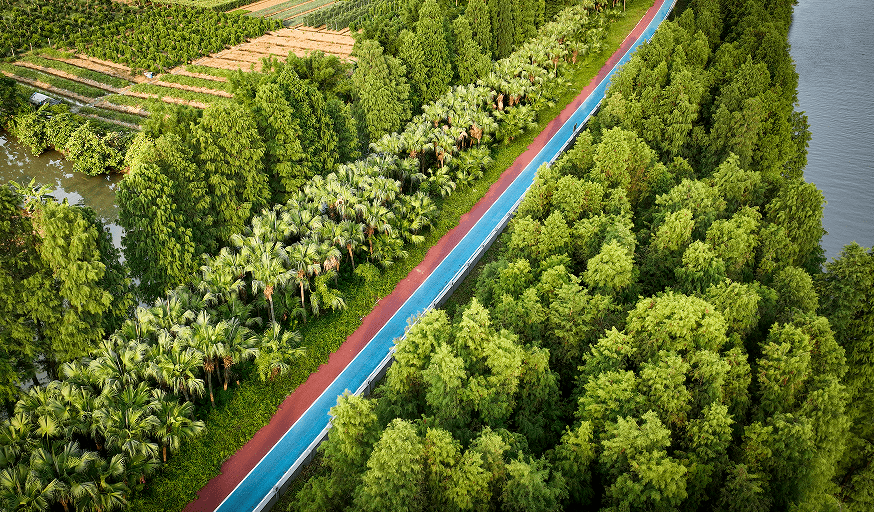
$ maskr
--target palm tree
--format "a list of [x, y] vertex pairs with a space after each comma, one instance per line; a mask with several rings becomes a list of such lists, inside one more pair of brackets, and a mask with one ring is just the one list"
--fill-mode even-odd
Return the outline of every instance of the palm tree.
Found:
[[233, 318], [226, 322], [226, 330], [224, 336], [225, 342], [222, 344], [223, 352], [219, 354], [223, 361], [224, 373], [223, 382], [224, 390], [227, 390], [230, 374], [230, 369], [232, 365], [238, 362], [253, 358], [257, 355], [257, 350], [253, 345], [251, 336], [248, 329], [240, 324], [239, 319]]
[[201, 266], [201, 279], [198, 284], [199, 290], [203, 292], [211, 292], [223, 298], [225, 303], [232, 301], [246, 285], [243, 279], [245, 271], [240, 255], [231, 251], [228, 247], [223, 247], [217, 256], [207, 264]]
[[94, 430], [105, 439], [107, 450], [111, 452], [119, 451], [130, 457], [139, 454], [152, 458], [157, 458], [157, 445], [150, 441], [150, 437], [158, 426], [158, 420], [152, 413], [150, 400], [151, 396], [150, 387], [144, 382], [140, 382], [138, 386], [119, 389], [109, 386], [98, 399], [100, 407], [93, 412]]
[[90, 466], [100, 459], [94, 452], [81, 450], [76, 442], [67, 442], [57, 441], [48, 445], [44, 445], [32, 453], [30, 463], [31, 470], [41, 482], [57, 482], [53, 495], [53, 498], [60, 502], [66, 512], [69, 512], [71, 503], [74, 499], [74, 486], [79, 487], [88, 482], [87, 472]]
[[13, 416], [0, 424], [0, 467], [14, 464], [26, 454], [30, 453], [39, 441], [33, 436], [34, 428], [28, 415], [22, 412], [18, 412]]
[[129, 488], [124, 481], [118, 481], [125, 476], [125, 457], [121, 454], [116, 454], [107, 461], [101, 461], [97, 464], [93, 464], [90, 472], [89, 485], [79, 486], [79, 496], [76, 503], [77, 510], [93, 512], [108, 512], [113, 510], [125, 508], [127, 504], [126, 496], [129, 492]]
[[193, 419], [194, 408], [191, 402], [178, 403], [175, 396], [169, 396], [161, 390], [153, 390], [153, 397], [151, 405], [159, 422], [155, 434], [161, 444], [163, 462], [167, 462], [167, 451], [173, 452], [178, 451], [183, 440], [195, 437], [205, 430], [205, 425], [203, 421]]
[[307, 350], [295, 346], [300, 342], [300, 334], [296, 331], [282, 330], [278, 324], [273, 324], [262, 336], [259, 352], [255, 360], [256, 367], [262, 382], [275, 377], [287, 371], [290, 367], [289, 363], [293, 360], [304, 355]]
[[242, 254], [246, 270], [252, 274], [252, 290], [254, 294], [262, 290], [269, 304], [270, 316], [271, 323], [276, 323], [272, 297], [275, 287], [286, 283], [291, 276], [286, 267], [288, 256], [282, 243], [274, 241], [268, 242], [251, 237], [242, 241]]
[[373, 251], [373, 237], [375, 233], [379, 232], [387, 234], [391, 233], [393, 229], [390, 222], [394, 217], [394, 214], [384, 206], [380, 204], [369, 204], [366, 209], [364, 216], [365, 232], [369, 246], [369, 252], [372, 257]]
[[37, 477], [26, 464], [18, 464], [14, 466], [4, 468], [0, 473], [0, 509], [19, 512], [44, 512], [48, 510], [51, 503], [55, 502], [55, 497], [62, 489], [62, 485], [58, 480], [52, 479], [46, 482]]
[[274, 205], [273, 208], [263, 210], [261, 214], [252, 218], [251, 227], [247, 229], [254, 237], [264, 242], [280, 242], [284, 243], [287, 238], [292, 235], [294, 230], [288, 210], [280, 205]]
[[156, 379], [158, 383], [172, 390], [181, 392], [186, 401], [190, 402], [193, 394], [202, 395], [205, 389], [203, 379], [197, 378], [197, 371], [201, 367], [202, 353], [193, 347], [184, 347], [175, 342], [168, 350], [159, 355], [155, 356], [150, 364], [149, 374]]
[[191, 340], [191, 344], [202, 354], [204, 371], [206, 375], [209, 392], [210, 396], [211, 406], [215, 407], [214, 395], [212, 385], [212, 373], [216, 369], [219, 356], [223, 351], [224, 333], [226, 326], [225, 321], [221, 321], [217, 324], [211, 324], [209, 315], [204, 311], [200, 311], [196, 319], [186, 332], [186, 336]]
[[287, 248], [289, 264], [292, 271], [291, 277], [295, 280], [296, 285], [300, 288], [300, 293], [301, 305], [305, 308], [305, 289], [309, 289], [310, 284], [309, 278], [320, 271], [320, 265], [318, 261], [317, 246], [314, 242], [301, 241]]

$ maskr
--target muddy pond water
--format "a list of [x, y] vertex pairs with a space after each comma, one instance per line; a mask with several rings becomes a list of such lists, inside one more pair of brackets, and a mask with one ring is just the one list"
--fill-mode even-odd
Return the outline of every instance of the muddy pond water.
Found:
[[122, 175], [101, 176], [93, 177], [73, 171], [71, 163], [63, 159], [62, 155], [54, 150], [35, 157], [12, 137], [8, 133], [0, 132], [0, 184], [6, 184], [12, 180], [26, 186], [34, 178], [38, 184], [49, 186], [52, 190], [51, 195], [60, 200], [67, 199], [70, 204], [81, 204], [91, 207], [108, 228], [112, 236], [114, 245], [120, 249], [123, 230], [118, 223], [118, 208], [115, 203], [115, 192]]

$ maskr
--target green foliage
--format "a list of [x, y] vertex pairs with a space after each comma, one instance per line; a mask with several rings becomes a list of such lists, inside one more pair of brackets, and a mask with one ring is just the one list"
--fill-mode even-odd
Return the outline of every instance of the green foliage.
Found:
[[129, 173], [119, 185], [118, 200], [120, 208], [119, 220], [125, 231], [123, 242], [126, 260], [132, 274], [140, 277], [139, 292], [143, 297], [156, 297], [186, 281], [197, 268], [198, 246], [195, 227], [199, 221], [204, 221], [203, 205], [205, 201], [204, 190], [200, 188], [198, 171], [190, 161], [190, 154], [176, 135], [166, 134], [153, 141], [141, 135], [132, 146], [128, 154]]
[[378, 42], [371, 40], [363, 40], [355, 45], [355, 53], [358, 58], [358, 64], [352, 76], [358, 98], [355, 106], [361, 109], [368, 138], [375, 141], [385, 134], [395, 131], [410, 117], [409, 86], [405, 77], [405, 67], [396, 59], [389, 55], [383, 55], [383, 51]]
[[[232, 234], [240, 232], [253, 211], [259, 211], [267, 202], [268, 190], [265, 176], [261, 171], [264, 148], [251, 113], [234, 103], [221, 101], [204, 111], [203, 117], [191, 135], [196, 148], [195, 162], [206, 179], [208, 195], [213, 199], [210, 215], [214, 222], [212, 227], [214, 241], [229, 240]], [[229, 161], [226, 155], [234, 155], [234, 162]], [[216, 250], [214, 246], [206, 246], [210, 250]]]
[[689, 471], [678, 461], [666, 454], [666, 449], [670, 444], [670, 431], [664, 427], [654, 413], [651, 411], [644, 414], [640, 424], [633, 418], [620, 418], [615, 422], [607, 425], [607, 436], [603, 442], [603, 452], [600, 458], [600, 463], [608, 474], [615, 478], [615, 483], [606, 489], [607, 502], [616, 510], [635, 508], [648, 508], [654, 510], [674, 510], [686, 496], [685, 474]]

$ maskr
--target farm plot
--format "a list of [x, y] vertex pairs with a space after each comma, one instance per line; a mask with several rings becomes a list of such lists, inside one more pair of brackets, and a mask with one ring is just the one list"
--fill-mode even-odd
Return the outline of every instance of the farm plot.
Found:
[[347, 31], [340, 32], [306, 27], [279, 29], [232, 48], [198, 60], [194, 64], [230, 70], [249, 70], [253, 65], [256, 71], [260, 71], [262, 59], [272, 55], [284, 60], [290, 52], [302, 57], [317, 50], [329, 55], [335, 55], [344, 60], [349, 60], [354, 41]]

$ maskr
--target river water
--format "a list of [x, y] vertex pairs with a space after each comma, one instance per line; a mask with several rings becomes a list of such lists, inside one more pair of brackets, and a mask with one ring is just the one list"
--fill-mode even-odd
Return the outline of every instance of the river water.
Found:
[[815, 183], [823, 192], [828, 203], [824, 209], [823, 226], [830, 233], [821, 240], [828, 260], [838, 256], [843, 246], [855, 241], [866, 248], [874, 245], [874, 117], [874, 13], [870, 0], [846, 0], [836, 3], [832, 0], [801, 0], [795, 7], [793, 21], [789, 36], [791, 51], [799, 76], [799, 108], [806, 112], [812, 133], [805, 176], [807, 181]]
[[92, 177], [72, 170], [72, 164], [63, 159], [62, 155], [54, 150], [35, 158], [30, 152], [7, 133], [0, 131], [0, 184], [5, 185], [11, 180], [26, 186], [34, 178], [38, 184], [49, 186], [52, 190], [51, 195], [60, 201], [66, 198], [70, 204], [83, 204], [91, 207], [109, 229], [115, 246], [120, 249], [123, 230], [117, 222], [118, 216], [118, 209], [115, 203], [115, 191], [122, 175]]

